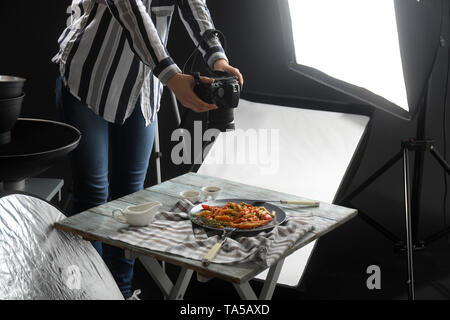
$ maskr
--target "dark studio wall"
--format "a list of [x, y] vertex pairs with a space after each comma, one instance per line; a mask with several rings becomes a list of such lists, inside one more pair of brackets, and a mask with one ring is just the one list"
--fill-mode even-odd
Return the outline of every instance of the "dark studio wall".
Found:
[[[22, 108], [21, 117], [57, 120], [61, 120], [55, 103], [55, 85], [57, 73], [57, 68], [50, 60], [57, 51], [57, 40], [62, 29], [66, 23], [67, 15], [65, 14], [68, 1], [46, 1], [42, 2], [30, 1], [18, 1], [8, 2], [2, 1], [0, 5], [0, 31], [1, 45], [0, 56], [1, 60], [0, 67], [0, 74], [16, 75], [27, 79], [24, 90], [26, 95]], [[68, 188], [71, 178], [69, 163], [66, 159], [59, 162], [41, 176], [65, 179], [65, 186], [63, 190], [63, 201], [58, 205], [63, 206], [66, 201]]]
[[[327, 235], [319, 241], [304, 277], [304, 281], [298, 290], [289, 291], [289, 298], [406, 298], [406, 267], [404, 255], [394, 253], [392, 243], [358, 217], [350, 222]], [[273, 0], [209, 0], [208, 4], [217, 28], [226, 34], [228, 41], [228, 55], [232, 63], [240, 69], [245, 78], [245, 92], [263, 92], [278, 95], [295, 95], [317, 99], [345, 102], [347, 98], [311, 81], [289, 72], [280, 25], [277, 2]], [[67, 16], [65, 12], [70, 2], [57, 0], [35, 1], [16, 0], [8, 2], [0, 1], [0, 74], [12, 74], [27, 77], [25, 101], [22, 116], [51, 119], [59, 119], [54, 100], [54, 85], [57, 69], [50, 61], [57, 48], [56, 41], [65, 24]], [[373, 113], [367, 144], [362, 153], [360, 165], [352, 178], [350, 190], [363, 181], [399, 150], [401, 139], [416, 135], [417, 119], [407, 122], [375, 109]], [[381, 223], [400, 238], [404, 238], [402, 169], [400, 162], [353, 201], [353, 205]], [[419, 297], [450, 297], [450, 283], [447, 270], [450, 265], [450, 248], [445, 237], [416, 254], [416, 278], [418, 285]], [[420, 239], [444, 227], [444, 171], [427, 155], [425, 163], [419, 234]], [[440, 48], [430, 86], [426, 127], [426, 136], [436, 139], [436, 146], [443, 152], [443, 117], [448, 57], [448, 45]], [[172, 146], [170, 135], [175, 126], [175, 119], [170, 107], [168, 95], [164, 94], [160, 117], [163, 181], [186, 171], [187, 167], [173, 165], [167, 160]], [[169, 50], [178, 64], [182, 65], [193, 47], [179, 20], [174, 19], [169, 40]], [[368, 291], [365, 285], [367, 265], [378, 264], [383, 273], [382, 290]], [[68, 161], [63, 160], [41, 176], [65, 178], [64, 200], [67, 199], [71, 177]], [[152, 156], [146, 186], [155, 184], [154, 160]], [[443, 21], [443, 38], [450, 44], [448, 14]], [[426, 65], [425, 56], [418, 55], [411, 65]], [[189, 119], [201, 119], [202, 115], [192, 115]], [[449, 12], [449, 4], [445, 4], [445, 12]], [[437, 5], [429, 10], [439, 10]], [[410, 38], [415, 36], [405, 31]], [[413, 72], [409, 78], [417, 77]]]

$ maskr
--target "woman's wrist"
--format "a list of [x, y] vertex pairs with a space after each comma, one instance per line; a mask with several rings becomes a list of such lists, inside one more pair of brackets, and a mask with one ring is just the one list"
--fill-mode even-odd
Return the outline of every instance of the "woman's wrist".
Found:
[[166, 83], [166, 86], [173, 91], [176, 86], [177, 82], [182, 78], [182, 73], [176, 73], [168, 79]]
[[229, 66], [229, 64], [227, 60], [223, 58], [218, 58], [213, 64], [213, 70], [225, 71], [223, 69], [228, 66]]

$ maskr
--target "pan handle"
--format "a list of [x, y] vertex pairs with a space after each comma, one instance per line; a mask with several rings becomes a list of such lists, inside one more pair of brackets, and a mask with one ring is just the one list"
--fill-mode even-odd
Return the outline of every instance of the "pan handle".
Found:
[[222, 244], [223, 244], [224, 240], [220, 240], [214, 245], [204, 257], [202, 260], [202, 264], [205, 266], [208, 266], [217, 254], [221, 248]]

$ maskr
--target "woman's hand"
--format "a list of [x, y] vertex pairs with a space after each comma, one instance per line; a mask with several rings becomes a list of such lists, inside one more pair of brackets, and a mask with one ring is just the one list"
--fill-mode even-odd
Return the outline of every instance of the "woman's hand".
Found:
[[223, 59], [218, 59], [214, 64], [213, 68], [216, 70], [224, 72], [227, 72], [236, 76], [237, 76], [241, 87], [243, 86], [243, 77], [239, 70], [239, 69], [233, 67], [228, 64], [227, 60]]
[[[174, 93], [182, 105], [196, 112], [205, 112], [210, 110], [214, 110], [218, 108], [215, 104], [209, 104], [205, 102], [198, 97], [193, 90], [195, 86], [195, 82], [193, 76], [179, 73], [177, 73], [168, 80], [166, 84]], [[200, 77], [200, 81], [204, 83], [213, 83], [215, 80], [207, 77]]]

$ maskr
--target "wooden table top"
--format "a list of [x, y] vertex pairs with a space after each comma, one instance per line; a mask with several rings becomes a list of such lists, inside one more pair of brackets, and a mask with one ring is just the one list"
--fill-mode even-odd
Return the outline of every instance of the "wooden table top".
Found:
[[[179, 192], [189, 190], [199, 190], [204, 186], [214, 185], [220, 186], [223, 190], [219, 198], [231, 198], [279, 200], [311, 200], [305, 198], [248, 185], [228, 180], [192, 173], [188, 173], [162, 183], [88, 210], [55, 223], [55, 228], [80, 235], [87, 240], [97, 240], [107, 244], [122, 248], [137, 254], [147, 255], [169, 263], [194, 270], [203, 275], [216, 277], [236, 284], [244, 283], [266, 269], [254, 263], [242, 263], [230, 265], [212, 263], [207, 267], [203, 266], [201, 261], [138, 247], [127, 243], [110, 239], [111, 235], [116, 234], [123, 225], [112, 218], [112, 211], [119, 208], [123, 209], [128, 206], [144, 203], [150, 201], [160, 201], [163, 205], [160, 210], [170, 210], [179, 199]], [[301, 238], [298, 242], [284, 254], [287, 256], [314, 240], [334, 229], [356, 216], [357, 210], [320, 202], [320, 207], [303, 209], [290, 205], [279, 205], [287, 214], [298, 213], [306, 209], [314, 215], [311, 219], [315, 229]]]

